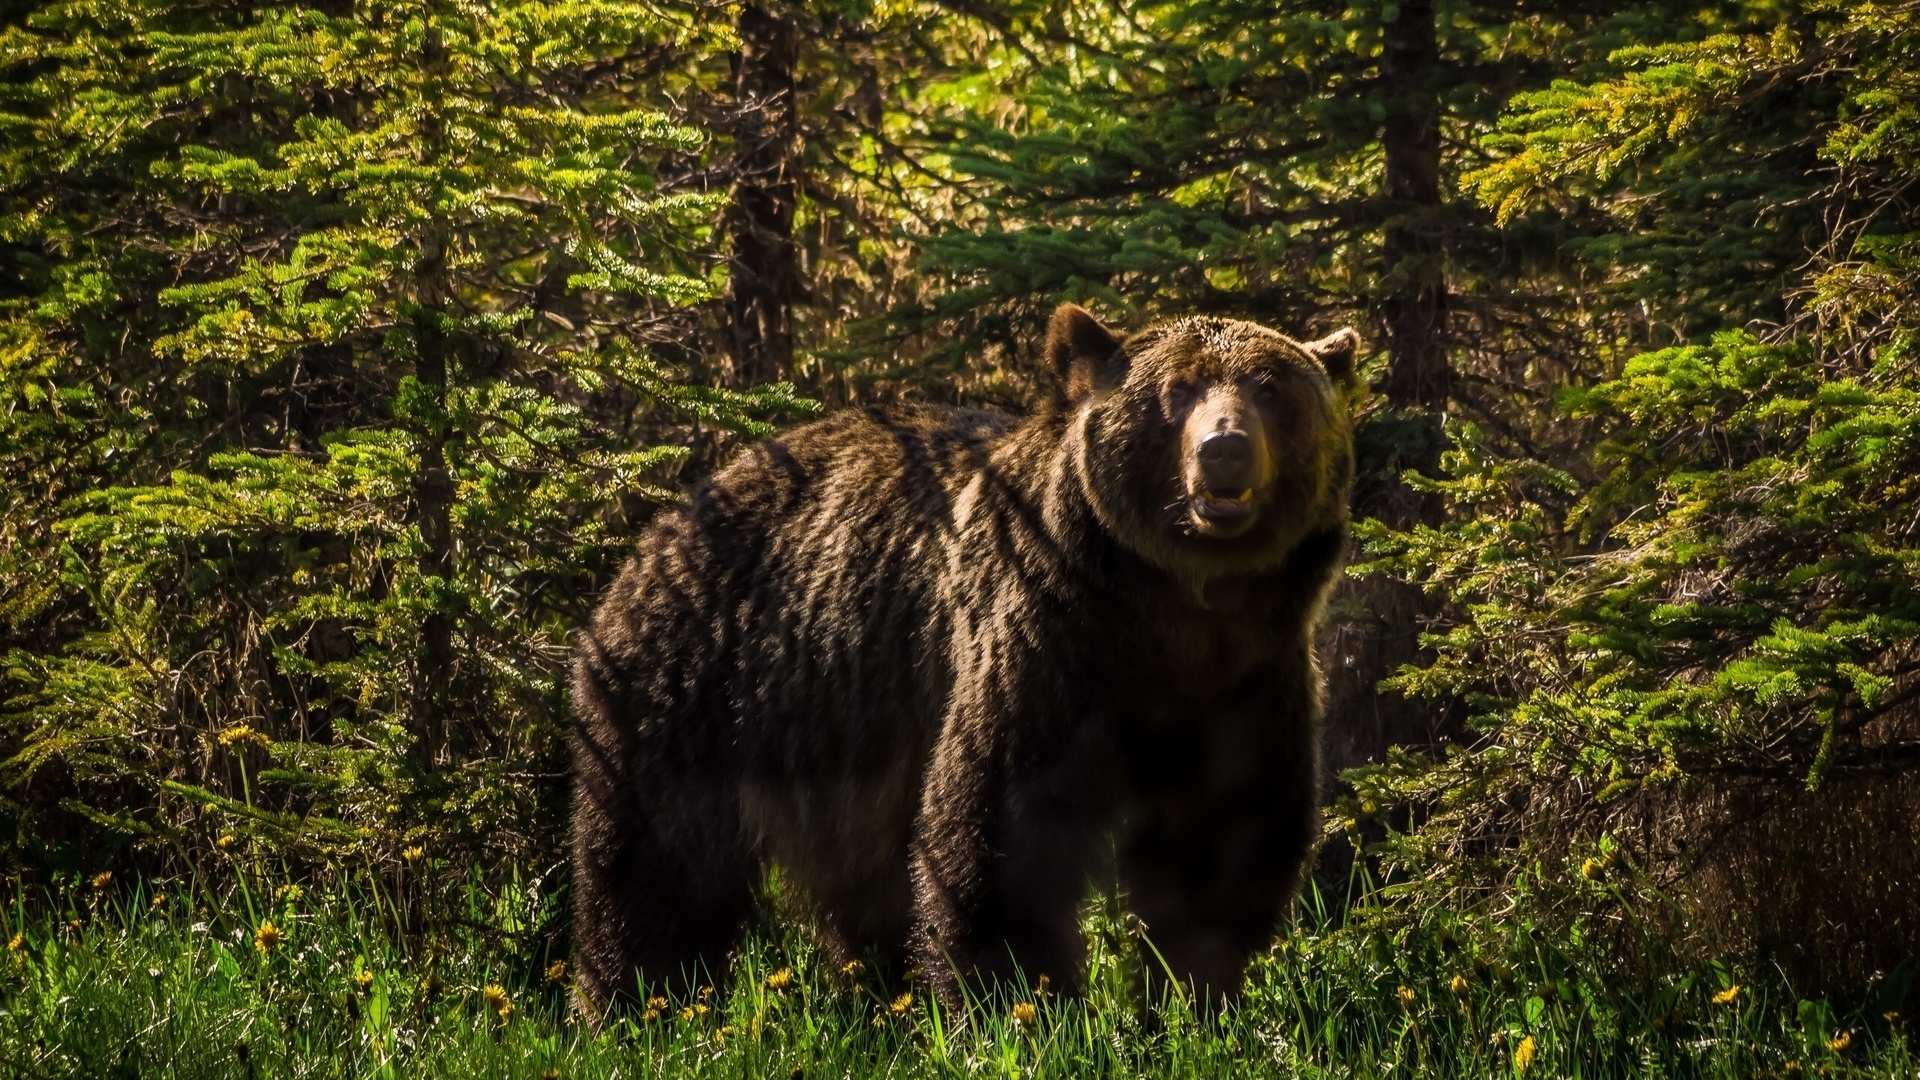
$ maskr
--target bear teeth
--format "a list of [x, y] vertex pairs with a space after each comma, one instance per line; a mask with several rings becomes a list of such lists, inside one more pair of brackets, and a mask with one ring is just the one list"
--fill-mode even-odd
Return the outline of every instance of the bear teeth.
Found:
[[1238, 503], [1251, 502], [1252, 492], [1251, 488], [1243, 488], [1232, 491], [1207, 490], [1203, 496], [1210, 501]]

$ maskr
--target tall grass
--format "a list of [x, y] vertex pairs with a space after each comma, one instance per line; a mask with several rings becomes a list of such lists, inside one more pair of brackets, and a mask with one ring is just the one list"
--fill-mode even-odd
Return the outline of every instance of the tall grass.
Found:
[[0, 976], [0, 1073], [24, 1077], [943, 1077], [947, 1076], [1150, 1077], [1604, 1077], [1915, 1076], [1898, 1013], [1873, 1005], [1839, 1016], [1824, 1003], [1797, 999], [1780, 979], [1713, 966], [1627, 984], [1609, 973], [1606, 946], [1577, 927], [1551, 935], [1515, 913], [1409, 920], [1363, 898], [1335, 914], [1310, 896], [1296, 930], [1256, 965], [1244, 999], [1222, 1012], [1174, 991], [1147, 1006], [1140, 987], [1158, 985], [1150, 929], [1128, 924], [1111, 902], [1090, 914], [1091, 962], [1086, 994], [1063, 1001], [1044, 987], [1010, 986], [977, 1003], [964, 1027], [909, 985], [884, 985], [862, 970], [832, 970], [797, 928], [770, 922], [738, 956], [720, 985], [593, 1029], [570, 1016], [552, 893], [518, 877], [492, 893], [467, 883], [424, 905], [404, 882], [343, 879], [327, 889], [245, 878], [228, 893], [75, 880], [47, 895], [12, 897]]

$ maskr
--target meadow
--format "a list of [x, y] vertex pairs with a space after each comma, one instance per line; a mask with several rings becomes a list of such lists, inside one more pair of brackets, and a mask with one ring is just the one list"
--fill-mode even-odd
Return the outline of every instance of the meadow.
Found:
[[[12, 1077], [441, 1077], [508, 1078], [719, 1077], [1686, 1077], [1913, 1076], [1917, 1067], [1897, 1011], [1897, 980], [1847, 1009], [1796, 996], [1779, 973], [1739, 971], [1714, 962], [1651, 978], [1628, 974], [1600, 927], [1546, 930], [1527, 914], [1524, 894], [1502, 916], [1396, 921], [1367, 881], [1336, 911], [1310, 891], [1291, 930], [1256, 964], [1241, 1002], [1213, 1011], [1153, 978], [1152, 941], [1109, 900], [1089, 910], [1090, 967], [1085, 995], [1064, 1000], [1049, 987], [1009, 986], [976, 1003], [964, 1027], [913, 987], [825, 964], [796, 920], [767, 917], [724, 978], [684, 1000], [654, 999], [596, 1029], [570, 1013], [564, 946], [548, 933], [557, 898], [536, 883], [450, 891], [433, 904], [408, 903], [408, 882], [343, 879], [324, 891], [242, 874], [228, 893], [77, 877], [55, 894], [14, 900], [0, 990], [0, 1074]], [[773, 882], [767, 910], [784, 909]]]

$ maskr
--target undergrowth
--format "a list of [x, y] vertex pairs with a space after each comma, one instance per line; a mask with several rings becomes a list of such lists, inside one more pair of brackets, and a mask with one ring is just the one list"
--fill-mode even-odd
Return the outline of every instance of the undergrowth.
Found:
[[558, 898], [539, 881], [450, 890], [434, 905], [407, 904], [407, 882], [343, 878], [331, 887], [279, 885], [255, 876], [216, 896], [182, 884], [122, 884], [103, 876], [11, 900], [0, 979], [0, 1075], [26, 1077], [574, 1077], [1271, 1076], [1806, 1077], [1915, 1075], [1896, 1000], [1887, 995], [1845, 1011], [1794, 996], [1781, 977], [1713, 965], [1631, 984], [1610, 970], [1607, 945], [1577, 927], [1550, 934], [1520, 910], [1417, 920], [1396, 918], [1371, 889], [1337, 913], [1310, 896], [1293, 931], [1254, 967], [1245, 997], [1230, 1010], [1210, 1010], [1177, 990], [1146, 1006], [1139, 988], [1154, 962], [1150, 931], [1102, 904], [1089, 915], [1090, 971], [1085, 996], [1065, 1000], [1046, 987], [1011, 986], [975, 1004], [964, 1027], [909, 983], [889, 985], [862, 968], [833, 969], [794, 926], [770, 921], [737, 956], [724, 979], [684, 1000], [658, 999], [597, 1029], [571, 1015], [564, 943], [552, 935]]

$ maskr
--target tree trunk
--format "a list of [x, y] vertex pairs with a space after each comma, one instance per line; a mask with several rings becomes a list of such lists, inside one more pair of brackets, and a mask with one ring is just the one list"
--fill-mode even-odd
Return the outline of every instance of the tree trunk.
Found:
[[[414, 479], [413, 511], [423, 547], [417, 565], [420, 575], [451, 583], [454, 571], [451, 526], [453, 484], [446, 456], [449, 359], [453, 345], [443, 328], [452, 292], [448, 278], [445, 231], [437, 219], [421, 231], [415, 267], [412, 326], [415, 350], [414, 376], [427, 400], [418, 403], [419, 470]], [[414, 754], [424, 765], [431, 761], [437, 747], [447, 743], [445, 703], [454, 678], [453, 615], [438, 599], [421, 622], [421, 643], [411, 702], [416, 724]], [[445, 145], [439, 80], [443, 77], [445, 58], [439, 27], [430, 17], [421, 44], [426, 103], [417, 152], [429, 170], [444, 166]]]
[[1409, 0], [1400, 4], [1398, 18], [1385, 26], [1382, 74], [1386, 97], [1382, 138], [1389, 217], [1384, 239], [1386, 295], [1383, 310], [1390, 364], [1381, 388], [1393, 408], [1445, 409], [1449, 391], [1449, 369], [1442, 334], [1446, 303], [1444, 253], [1439, 233], [1440, 183], [1440, 106], [1437, 83], [1438, 49], [1432, 0]]
[[793, 362], [791, 310], [796, 292], [797, 272], [793, 232], [798, 156], [798, 129], [794, 86], [795, 32], [791, 20], [756, 3], [742, 8], [736, 26], [743, 47], [734, 58], [733, 155], [731, 166], [731, 201], [724, 221], [730, 238], [729, 279], [724, 305], [731, 339], [729, 382], [738, 388], [791, 377]]
[[[1382, 78], [1386, 97], [1382, 139], [1385, 162], [1384, 294], [1381, 305], [1390, 365], [1379, 387], [1390, 409], [1374, 421], [1370, 436], [1384, 452], [1356, 484], [1354, 512], [1403, 529], [1440, 519], [1440, 501], [1410, 489], [1399, 477], [1407, 469], [1433, 474], [1445, 443], [1439, 426], [1449, 398], [1450, 371], [1443, 333], [1447, 294], [1441, 222], [1439, 72], [1436, 22], [1431, 0], [1402, 0], [1397, 19], [1385, 27]], [[1417, 586], [1382, 575], [1342, 579], [1316, 641], [1325, 674], [1327, 716], [1323, 763], [1333, 792], [1339, 771], [1383, 759], [1391, 746], [1436, 747], [1460, 731], [1459, 711], [1453, 703], [1414, 699], [1378, 689], [1379, 682], [1422, 657], [1417, 635], [1435, 613], [1435, 605]], [[1315, 872], [1322, 888], [1333, 900], [1345, 896], [1356, 851], [1338, 840], [1326, 846]]]

